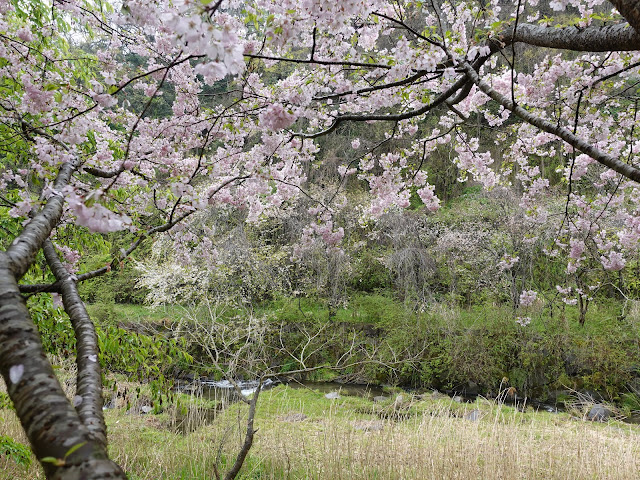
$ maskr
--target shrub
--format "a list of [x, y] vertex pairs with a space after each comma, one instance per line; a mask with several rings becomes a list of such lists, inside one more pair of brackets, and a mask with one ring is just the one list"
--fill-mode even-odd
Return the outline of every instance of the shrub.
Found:
[[0, 459], [7, 457], [12, 460], [17, 464], [22, 466], [28, 469], [32, 463], [31, 450], [28, 446], [18, 442], [7, 436], [0, 435]]

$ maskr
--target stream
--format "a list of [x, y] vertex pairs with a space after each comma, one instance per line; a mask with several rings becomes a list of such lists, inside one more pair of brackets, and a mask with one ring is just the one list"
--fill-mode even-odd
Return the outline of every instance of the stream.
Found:
[[[262, 390], [266, 390], [278, 385], [285, 383], [291, 388], [302, 389], [310, 389], [318, 391], [325, 394], [336, 393], [347, 396], [355, 396], [372, 399], [375, 397], [384, 395], [384, 389], [380, 386], [350, 384], [334, 382], [291, 381], [287, 382], [275, 381], [271, 379], [266, 379], [262, 385]], [[205, 399], [219, 401], [233, 401], [237, 400], [237, 392], [231, 382], [227, 380], [213, 381], [215, 380], [203, 380], [196, 383], [177, 384], [176, 391], [183, 393], [188, 393], [200, 395]], [[235, 382], [240, 388], [243, 395], [248, 396], [252, 394], [257, 390], [259, 381], [238, 381]]]
[[[201, 396], [205, 399], [215, 401], [219, 408], [201, 409], [195, 409], [196, 413], [189, 411], [176, 417], [173, 430], [183, 433], [188, 433], [204, 423], [208, 423], [214, 419], [218, 411], [230, 404], [239, 400], [238, 394], [231, 382], [227, 380], [203, 380], [201, 381], [178, 384], [176, 388], [178, 392]], [[285, 382], [290, 388], [303, 389], [311, 389], [324, 394], [327, 399], [334, 399], [343, 396], [355, 396], [369, 399], [373, 401], [381, 401], [394, 395], [389, 393], [382, 386], [353, 384], [333, 382], [292, 381], [284, 382], [268, 379], [262, 382], [262, 389], [266, 390]], [[536, 410], [542, 410], [553, 413], [564, 411], [564, 406], [547, 404], [530, 399], [516, 397], [515, 399], [503, 399], [505, 404], [522, 409], [525, 405]], [[430, 393], [447, 397], [456, 402], [472, 402], [476, 400], [477, 396], [468, 396], [464, 397], [454, 392], [443, 393], [427, 390], [402, 390], [405, 394], [414, 395], [424, 393]], [[238, 381], [234, 382], [240, 387], [243, 396], [249, 396], [257, 390], [259, 381]], [[599, 418], [597, 412], [592, 419], [593, 408], [600, 412], [607, 409], [603, 405], [595, 404], [585, 418], [596, 420], [606, 420], [612, 413], [607, 413], [605, 418]], [[640, 424], [640, 415], [635, 415], [620, 419], [627, 423]]]
[[[185, 434], [193, 431], [201, 425], [213, 421], [219, 410], [223, 409], [231, 403], [237, 402], [239, 399], [237, 391], [229, 380], [202, 380], [195, 382], [180, 383], [174, 388], [177, 392], [199, 396], [205, 399], [213, 401], [217, 404], [219, 408], [192, 408], [183, 413], [178, 413], [171, 427], [173, 431]], [[334, 382], [324, 382], [296, 381], [284, 382], [267, 379], [262, 384], [262, 389], [266, 390], [285, 382], [291, 388], [301, 389], [306, 388], [321, 392], [329, 399], [341, 396], [355, 396], [372, 399], [384, 396], [384, 389], [380, 386], [373, 386], [349, 384]], [[237, 381], [236, 383], [244, 396], [249, 396], [257, 390], [259, 381]]]

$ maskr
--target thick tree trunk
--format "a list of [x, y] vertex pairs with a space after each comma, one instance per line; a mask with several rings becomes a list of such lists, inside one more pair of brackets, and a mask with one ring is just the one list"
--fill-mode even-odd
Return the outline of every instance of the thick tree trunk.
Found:
[[[65, 480], [127, 479], [122, 469], [108, 458], [106, 451], [106, 441], [101, 414], [95, 412], [101, 390], [101, 383], [95, 381], [95, 371], [91, 374], [92, 382], [80, 381], [82, 395], [87, 394], [88, 401], [84, 408], [79, 408], [91, 428], [87, 427], [67, 398], [44, 351], [38, 330], [31, 318], [17, 283], [33, 263], [38, 252], [58, 222], [62, 212], [64, 200], [60, 192], [69, 182], [79, 163], [77, 158], [73, 158], [62, 165], [53, 186], [52, 193], [46, 204], [29, 222], [5, 252], [0, 251], [0, 373], [4, 379], [11, 399], [34, 452], [43, 467], [48, 479]], [[92, 335], [81, 334], [78, 339], [79, 344]], [[91, 361], [98, 358], [87, 354], [85, 360]], [[88, 384], [93, 391], [91, 395], [86, 392]]]
[[[93, 440], [92, 436], [65, 395], [44, 352], [38, 331], [30, 316], [23, 299], [19, 292], [16, 280], [11, 270], [8, 255], [0, 251], [0, 346], [0, 371], [5, 381], [11, 399], [34, 452], [44, 468], [47, 478], [60, 480], [121, 479], [126, 478], [120, 467], [108, 459], [102, 442]], [[47, 457], [58, 461], [41, 461]], [[66, 455], [75, 446], [73, 453]]]

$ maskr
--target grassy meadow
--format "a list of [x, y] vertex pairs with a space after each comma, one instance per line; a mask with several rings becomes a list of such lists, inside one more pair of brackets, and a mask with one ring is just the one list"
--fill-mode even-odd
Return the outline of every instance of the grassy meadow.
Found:
[[[629, 390], [637, 362], [637, 340], [640, 330], [640, 304], [633, 303], [622, 318], [614, 303], [594, 305], [589, 322], [580, 328], [571, 308], [553, 312], [539, 306], [531, 309], [532, 323], [526, 328], [515, 324], [511, 310], [490, 304], [471, 308], [452, 308], [442, 304], [422, 313], [407, 314], [402, 304], [382, 294], [355, 298], [349, 307], [338, 309], [327, 332], [354, 329], [360, 340], [388, 345], [390, 353], [420, 354], [420, 362], [408, 361], [393, 369], [400, 385], [405, 377], [430, 386], [433, 379], [451, 379], [464, 384], [468, 379], [491, 390], [490, 397], [504, 398], [512, 386], [519, 394], [539, 376], [546, 389], [574, 390], [575, 398], [564, 398], [568, 412], [554, 413], [499, 404], [479, 396], [474, 403], [458, 402], [440, 393], [411, 394], [387, 387], [384, 402], [343, 394], [337, 400], [326, 399], [323, 392], [280, 385], [259, 395], [255, 441], [238, 478], [256, 479], [417, 479], [637, 479], [640, 468], [640, 426], [617, 421], [587, 422], [588, 404], [581, 405], [578, 390], [592, 388], [607, 395], [615, 414], [626, 415], [639, 411], [638, 392]], [[213, 399], [179, 394], [159, 407], [148, 379], [163, 368], [137, 372], [142, 378], [135, 379], [136, 363], [166, 364], [154, 337], [187, 328], [191, 322], [206, 321], [201, 312], [176, 306], [152, 310], [141, 305], [91, 304], [90, 312], [114, 344], [112, 352], [105, 342], [102, 355], [109, 373], [104, 396], [116, 405], [106, 411], [111, 457], [126, 470], [131, 480], [211, 480], [233, 462], [246, 430], [247, 406], [238, 402], [222, 410]], [[44, 479], [36, 460], [26, 449], [27, 441], [0, 384], [0, 480]], [[320, 302], [278, 300], [254, 314], [278, 319], [281, 325], [325, 325], [329, 313]], [[69, 397], [74, 397], [74, 356], [55, 357], [55, 366]], [[371, 368], [355, 372], [390, 384], [387, 370]], [[140, 405], [152, 405], [161, 413], [140, 414]], [[332, 339], [318, 335], [318, 348]], [[340, 354], [342, 345], [334, 342], [335, 351]], [[567, 365], [575, 367], [571, 377], [567, 372]], [[122, 369], [130, 363], [133, 371]]]
[[[419, 396], [389, 394], [387, 400], [378, 404], [367, 398], [344, 396], [331, 401], [318, 391], [279, 386], [261, 393], [256, 421], [257, 433], [252, 448], [239, 477], [243, 479], [577, 479], [636, 479], [640, 466], [640, 427], [613, 421], [603, 423], [584, 421], [579, 412], [565, 413], [535, 412], [529, 407], [524, 412], [480, 398], [475, 403], [459, 403], [447, 397], [429, 393]], [[211, 421], [202, 421], [212, 403], [197, 397], [181, 396], [178, 409], [174, 406], [157, 415], [139, 415], [121, 406], [106, 412], [112, 458], [125, 468], [132, 480], [214, 479], [214, 464], [223, 470], [225, 462], [231, 461], [241, 442], [246, 420], [246, 405], [236, 404], [220, 412]], [[34, 460], [28, 469], [7, 457], [0, 460], [0, 480], [44, 478]], [[3, 408], [0, 412], [0, 432], [22, 442], [26, 440], [12, 411]], [[181, 431], [175, 428], [178, 420], [189, 422], [190, 427]]]

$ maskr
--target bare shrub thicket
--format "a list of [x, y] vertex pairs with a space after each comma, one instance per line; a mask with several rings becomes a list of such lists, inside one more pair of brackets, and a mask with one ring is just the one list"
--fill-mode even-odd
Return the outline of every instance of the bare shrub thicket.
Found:
[[[293, 210], [272, 212], [256, 223], [248, 224], [235, 213], [223, 210], [211, 211], [198, 216], [186, 227], [191, 233], [191, 256], [175, 255], [175, 239], [167, 236], [157, 241], [150, 256], [137, 264], [142, 274], [139, 284], [149, 289], [149, 301], [155, 305], [170, 303], [186, 304], [195, 302], [203, 296], [225, 297], [253, 304], [280, 297], [314, 297], [326, 300], [331, 316], [339, 307], [347, 304], [350, 294], [355, 291], [369, 292], [392, 287], [394, 294], [412, 308], [423, 309], [445, 297], [454, 302], [467, 304], [489, 300], [508, 303], [517, 309], [522, 291], [554, 288], [552, 275], [543, 275], [551, 285], [534, 285], [535, 268], [545, 268], [543, 248], [553, 245], [555, 231], [544, 221], [519, 206], [516, 194], [507, 188], [497, 188], [490, 192], [478, 192], [468, 196], [462, 204], [433, 215], [423, 210], [391, 210], [377, 220], [375, 226], [361, 220], [361, 212], [366, 205], [366, 196], [352, 192], [344, 194], [339, 185], [310, 186]], [[332, 246], [304, 230], [316, 214], [314, 208], [331, 220], [334, 230], [344, 229], [343, 242]], [[563, 205], [550, 203], [548, 217], [559, 214]], [[318, 205], [334, 205], [330, 215]]]
[[379, 237], [387, 248], [386, 254], [380, 259], [392, 275], [395, 287], [405, 300], [413, 300], [418, 304], [426, 304], [433, 300], [435, 291], [437, 287], [437, 264], [428, 247], [437, 239], [437, 231], [426, 226], [424, 222], [424, 216], [413, 212], [394, 211], [387, 214], [378, 221]]

